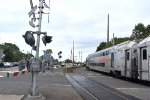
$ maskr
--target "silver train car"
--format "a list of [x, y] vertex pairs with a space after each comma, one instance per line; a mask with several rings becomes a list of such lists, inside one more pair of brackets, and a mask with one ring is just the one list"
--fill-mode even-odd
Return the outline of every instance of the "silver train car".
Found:
[[89, 69], [95, 70], [108, 73], [118, 75], [116, 76], [120, 76], [129, 77], [130, 78], [143, 80], [150, 81], [150, 36], [146, 38], [139, 42], [135, 41], [136, 40], [131, 41], [127, 41], [117, 45], [104, 49], [95, 53], [89, 54], [86, 59], [86, 67]]

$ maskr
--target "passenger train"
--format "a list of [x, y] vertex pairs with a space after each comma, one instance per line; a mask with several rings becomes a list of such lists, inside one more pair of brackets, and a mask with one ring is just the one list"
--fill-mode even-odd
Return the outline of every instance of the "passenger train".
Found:
[[95, 53], [89, 54], [86, 59], [86, 67], [89, 69], [95, 70], [108, 73], [126, 77], [136, 79], [150, 81], [150, 36], [146, 38], [139, 42], [138, 40], [138, 42], [134, 40], [132, 41], [127, 41], [113, 46], [102, 50]]

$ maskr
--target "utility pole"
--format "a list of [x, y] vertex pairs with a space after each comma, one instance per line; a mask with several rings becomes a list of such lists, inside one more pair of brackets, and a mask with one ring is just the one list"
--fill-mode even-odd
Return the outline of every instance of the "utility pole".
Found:
[[114, 32], [113, 34], [113, 47], [115, 42], [114, 39]]
[[108, 47], [109, 39], [109, 15], [108, 13], [108, 18], [107, 31], [107, 45]]
[[82, 50], [81, 52], [81, 64], [82, 62]]
[[78, 61], [80, 64], [80, 50], [79, 53]]
[[74, 39], [73, 41], [73, 67], [74, 65]]
[[72, 60], [72, 50], [71, 48], [71, 53], [70, 60]]

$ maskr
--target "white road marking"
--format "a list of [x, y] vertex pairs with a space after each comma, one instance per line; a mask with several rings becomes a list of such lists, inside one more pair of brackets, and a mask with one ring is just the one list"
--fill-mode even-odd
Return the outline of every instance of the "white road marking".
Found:
[[3, 72], [14, 72], [12, 71], [0, 71], [0, 73]]
[[25, 95], [10, 95], [0, 94], [0, 100], [21, 100], [21, 98]]
[[67, 85], [55, 84], [47, 84], [50, 85], [60, 86], [64, 86], [69, 87], [72, 85]]

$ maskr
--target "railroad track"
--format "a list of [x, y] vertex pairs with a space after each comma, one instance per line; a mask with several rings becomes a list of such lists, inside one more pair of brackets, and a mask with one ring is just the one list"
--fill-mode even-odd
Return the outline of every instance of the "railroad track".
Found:
[[81, 98], [82, 96], [84, 100], [140, 100], [132, 96], [121, 93], [120, 92], [116, 90], [106, 86], [102, 84], [96, 82], [78, 73], [73, 73], [73, 69], [76, 69], [74, 68], [66, 68], [65, 71], [66, 73], [65, 74], [68, 79], [73, 86], [76, 91], [81, 95]]

